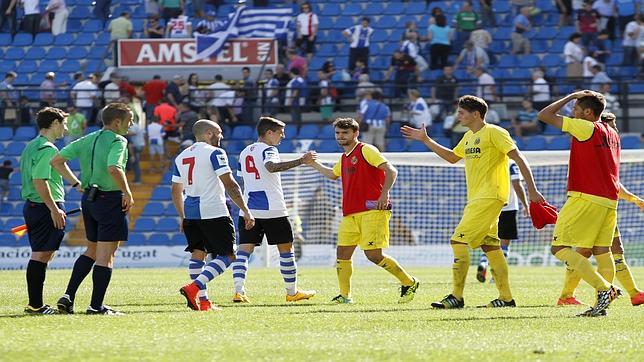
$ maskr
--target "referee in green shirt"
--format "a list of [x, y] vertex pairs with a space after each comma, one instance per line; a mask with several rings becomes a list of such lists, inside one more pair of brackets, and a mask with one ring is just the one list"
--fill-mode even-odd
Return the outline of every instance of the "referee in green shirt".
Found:
[[127, 240], [128, 232], [127, 212], [131, 209], [134, 203], [133, 196], [127, 181], [125, 170], [128, 155], [126, 135], [132, 123], [133, 113], [127, 105], [122, 103], [112, 103], [103, 108], [100, 112], [104, 128], [87, 135], [65, 146], [51, 162], [52, 166], [59, 172], [67, 167], [66, 161], [77, 158], [80, 162], [81, 182], [84, 191], [81, 203], [86, 236], [89, 242], [85, 253], [79, 257], [75, 263], [66, 292], [58, 301], [58, 308], [61, 313], [73, 313], [73, 304], [77, 289], [93, 267], [93, 290], [90, 305], [87, 309], [87, 314], [95, 314], [116, 315], [121, 314], [104, 305], [103, 301], [111, 278], [114, 256], [120, 242]]
[[[30, 314], [54, 314], [55, 310], [43, 302], [43, 289], [48, 263], [59, 248], [63, 239], [66, 217], [64, 206], [64, 198], [65, 192], [61, 175], [50, 166], [50, 161], [57, 155], [58, 150], [54, 143], [57, 139], [62, 138], [67, 128], [67, 114], [58, 108], [46, 107], [37, 113], [36, 119], [39, 130], [39, 135], [27, 144], [21, 155], [20, 167], [22, 180], [21, 196], [25, 201], [23, 209], [23, 214], [26, 224], [32, 254], [27, 266], [26, 274], [29, 303], [24, 312]], [[65, 174], [65, 178], [75, 186], [79, 186], [78, 181], [74, 175], [70, 172]]]

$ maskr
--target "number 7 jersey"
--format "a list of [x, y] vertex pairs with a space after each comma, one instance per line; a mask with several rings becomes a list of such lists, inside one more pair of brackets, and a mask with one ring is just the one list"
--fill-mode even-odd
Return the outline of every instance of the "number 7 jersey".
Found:
[[[265, 164], [269, 162], [277, 163], [281, 162], [278, 150], [274, 147], [261, 142], [256, 142], [246, 147], [240, 154], [238, 176], [243, 177], [243, 195], [246, 202], [254, 217], [259, 218], [276, 218], [283, 217], [288, 215], [279, 172], [272, 173], [267, 170]], [[241, 210], [239, 215], [243, 216]]]

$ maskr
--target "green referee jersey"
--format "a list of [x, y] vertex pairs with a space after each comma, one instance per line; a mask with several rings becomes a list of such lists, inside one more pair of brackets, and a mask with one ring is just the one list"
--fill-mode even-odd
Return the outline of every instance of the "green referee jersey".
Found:
[[115, 191], [120, 190], [117, 184], [110, 175], [108, 171], [108, 166], [115, 166], [120, 168], [125, 171], [128, 155], [126, 138], [111, 131], [102, 129], [89, 134], [74, 141], [65, 147], [60, 151], [60, 155], [67, 160], [78, 158], [80, 162], [81, 178], [81, 183], [84, 189], [97, 184], [98, 188], [103, 191]]
[[38, 136], [27, 144], [21, 155], [20, 163], [20, 167], [22, 182], [21, 195], [24, 200], [29, 200], [33, 202], [43, 203], [44, 201], [38, 193], [32, 181], [38, 179], [46, 180], [51, 191], [52, 197], [55, 202], [64, 202], [64, 196], [65, 194], [62, 177], [50, 164], [51, 159], [58, 154], [58, 148], [44, 136]]

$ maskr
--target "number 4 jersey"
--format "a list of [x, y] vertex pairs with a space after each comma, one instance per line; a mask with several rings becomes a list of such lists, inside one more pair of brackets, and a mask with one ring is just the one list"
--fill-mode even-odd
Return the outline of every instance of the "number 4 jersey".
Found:
[[[269, 162], [277, 163], [281, 162], [278, 150], [274, 147], [261, 142], [256, 142], [246, 147], [240, 154], [238, 176], [243, 177], [244, 198], [254, 217], [259, 218], [274, 218], [283, 217], [288, 215], [284, 198], [280, 175], [278, 172], [272, 173], [266, 169], [265, 164]], [[240, 215], [244, 215], [240, 210]]]
[[230, 215], [226, 204], [225, 191], [220, 176], [231, 172], [226, 154], [223, 149], [201, 142], [197, 142], [182, 152], [175, 158], [172, 183], [182, 183], [184, 188], [186, 197], [184, 201], [185, 218], [194, 220], [203, 219], [211, 219]]

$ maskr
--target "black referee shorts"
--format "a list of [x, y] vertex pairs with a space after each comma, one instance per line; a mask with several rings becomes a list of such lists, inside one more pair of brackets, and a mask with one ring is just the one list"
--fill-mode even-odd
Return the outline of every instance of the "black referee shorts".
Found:
[[243, 217], [239, 217], [238, 222], [238, 227], [240, 238], [240, 244], [253, 244], [257, 246], [261, 245], [264, 236], [265, 234], [269, 245], [285, 244], [292, 243], [294, 238], [292, 228], [287, 216], [284, 217], [261, 219], [256, 219], [254, 227], [249, 230], [245, 230], [245, 223]]
[[510, 211], [503, 211], [500, 213], [498, 227], [498, 238], [505, 240], [514, 240], [518, 239], [517, 220], [517, 210], [512, 210]]
[[191, 252], [198, 250], [204, 251], [213, 255], [213, 258], [219, 255], [224, 256], [235, 254], [235, 232], [232, 219], [228, 216], [211, 219], [184, 219], [183, 224], [183, 229], [189, 246], [184, 251]]
[[96, 198], [93, 202], [87, 201], [88, 192], [84, 192], [82, 198], [81, 202], [83, 218], [87, 239], [92, 242], [103, 241], [111, 242], [118, 241], [126, 241], [128, 237], [128, 222], [126, 214], [122, 209], [122, 197], [123, 195], [121, 191], [98, 191]]
[[[27, 226], [27, 230], [29, 241], [32, 251], [55, 251], [59, 249], [65, 234], [64, 230], [56, 229], [51, 218], [49, 208], [43, 203], [38, 203], [30, 201], [26, 201], [23, 207], [23, 215]], [[65, 210], [63, 203], [56, 203], [61, 210]]]

